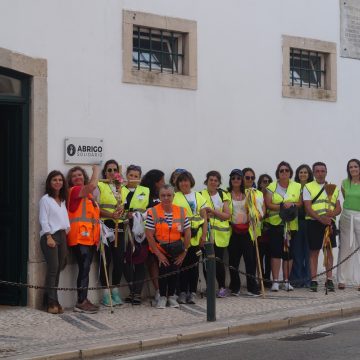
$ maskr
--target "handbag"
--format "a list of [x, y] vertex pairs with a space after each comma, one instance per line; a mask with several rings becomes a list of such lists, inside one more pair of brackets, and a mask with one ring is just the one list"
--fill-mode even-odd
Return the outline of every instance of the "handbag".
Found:
[[176, 257], [181, 254], [185, 251], [185, 247], [184, 243], [181, 239], [173, 242], [163, 243], [160, 244], [160, 245], [163, 250], [171, 257]]

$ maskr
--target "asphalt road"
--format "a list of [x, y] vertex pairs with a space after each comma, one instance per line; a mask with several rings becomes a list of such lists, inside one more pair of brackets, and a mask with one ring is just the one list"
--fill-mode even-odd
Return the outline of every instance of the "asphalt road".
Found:
[[341, 320], [334, 320], [323, 323], [308, 325], [298, 328], [274, 333], [255, 336], [241, 336], [223, 340], [216, 340], [164, 349], [157, 349], [132, 355], [112, 357], [112, 359], [123, 360], [153, 359], [160, 360], [170, 359], [183, 360], [216, 360], [255, 360], [259, 359], [284, 360], [351, 360], [360, 360], [360, 340], [359, 336], [360, 322], [360, 316]]

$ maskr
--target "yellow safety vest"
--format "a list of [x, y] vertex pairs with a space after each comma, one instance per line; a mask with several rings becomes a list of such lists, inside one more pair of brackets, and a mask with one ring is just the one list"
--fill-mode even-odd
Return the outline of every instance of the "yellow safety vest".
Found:
[[[279, 204], [283, 202], [299, 202], [301, 194], [301, 184], [291, 180], [289, 180], [289, 184], [286, 193], [286, 198], [284, 198], [276, 192], [276, 188], [278, 184], [277, 180], [273, 182], [266, 188], [272, 193], [272, 204]], [[267, 212], [267, 217], [265, 221], [272, 225], [278, 226], [282, 224], [282, 219], [280, 218], [279, 211], [276, 211], [268, 209]], [[297, 217], [290, 222], [290, 230], [298, 230], [298, 219]]]
[[[210, 218], [209, 223], [210, 223], [210, 227], [212, 231], [212, 235], [215, 243], [217, 247], [227, 247], [229, 243], [231, 233], [231, 229], [230, 225], [229, 220], [221, 220], [217, 218]], [[204, 198], [211, 209], [215, 209], [210, 195], [207, 189], [204, 189], [201, 193]], [[222, 202], [228, 201], [231, 202], [228, 194], [225, 191], [221, 190], [221, 195], [219, 192]], [[223, 212], [223, 206], [221, 210]]]
[[[99, 206], [101, 210], [105, 210], [111, 213], [115, 212], [116, 208], [118, 204], [117, 200], [109, 184], [104, 182], [99, 181], [98, 186], [100, 194], [99, 201]], [[101, 217], [102, 220], [107, 220], [112, 219], [115, 223], [115, 220], [111, 218], [105, 217]], [[121, 197], [121, 204], [123, 204], [123, 200]], [[122, 222], [122, 220], [117, 220], [117, 222]]]
[[195, 192], [196, 204], [196, 209], [194, 214], [184, 194], [180, 192], [176, 192], [174, 196], [173, 203], [175, 205], [182, 207], [186, 209], [187, 216], [191, 224], [191, 228], [197, 230], [197, 235], [191, 238], [191, 246], [198, 246], [202, 235], [202, 229], [201, 225], [204, 223], [204, 219], [200, 215], [200, 211], [202, 207], [206, 204], [206, 200], [203, 197], [200, 192]]
[[[149, 188], [139, 185], [138, 185], [135, 190], [133, 196], [129, 205], [129, 211], [134, 211], [145, 212], [149, 203], [149, 194], [150, 192]], [[125, 202], [128, 195], [130, 191], [127, 187], [123, 186], [121, 190], [122, 201]]]
[[[333, 194], [330, 203], [327, 195], [324, 190], [319, 197], [315, 201], [311, 206], [314, 211], [320, 216], [325, 215], [328, 210], [332, 210], [336, 207], [336, 203], [339, 195], [339, 190], [337, 186]], [[316, 180], [312, 181], [312, 182], [305, 184], [305, 186], [311, 195], [311, 199], [314, 199], [321, 190], [324, 184], [318, 184]], [[306, 214], [306, 219], [314, 220], [313, 218]]]

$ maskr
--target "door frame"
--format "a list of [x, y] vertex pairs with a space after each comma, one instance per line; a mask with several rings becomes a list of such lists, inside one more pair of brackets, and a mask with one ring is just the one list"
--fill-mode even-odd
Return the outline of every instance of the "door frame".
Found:
[[[48, 161], [48, 100], [47, 77], [47, 60], [39, 58], [32, 57], [6, 49], [0, 47], [0, 67], [6, 71], [20, 73], [29, 78], [28, 135], [29, 146], [28, 161], [28, 170], [29, 178], [27, 189], [24, 190], [27, 197], [24, 196], [24, 204], [28, 206], [28, 215], [26, 231], [28, 235], [28, 254], [27, 265], [24, 269], [28, 283], [38, 285], [44, 283], [45, 265], [44, 259], [39, 244], [39, 225], [38, 220], [39, 202], [44, 190], [44, 184], [47, 174], [48, 169], [47, 165]], [[27, 306], [41, 308], [41, 303], [42, 293], [38, 290], [34, 289], [27, 289]]]

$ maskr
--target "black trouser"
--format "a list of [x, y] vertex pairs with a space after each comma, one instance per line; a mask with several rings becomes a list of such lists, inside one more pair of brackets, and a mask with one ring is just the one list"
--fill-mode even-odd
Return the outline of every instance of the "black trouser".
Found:
[[141, 295], [142, 290], [144, 281], [145, 279], [145, 263], [136, 264], [126, 263], [124, 267], [124, 273], [126, 280], [129, 284], [130, 293], [133, 294], [137, 295]]
[[[226, 248], [224, 247], [218, 247], [214, 242], [214, 249], [216, 260], [216, 277], [218, 284], [219, 289], [221, 288], [225, 288], [225, 267], [223, 262], [224, 252]], [[203, 271], [205, 279], [207, 278], [206, 267], [205, 262], [203, 265]]]
[[[74, 253], [76, 258], [79, 270], [77, 280], [77, 287], [89, 287], [89, 275], [93, 256], [95, 249], [95, 245], [91, 246], [78, 244], [79, 245], [73, 246]], [[82, 290], [78, 290], [78, 303], [82, 303], [87, 297], [88, 292], [87, 288]]]
[[238, 234], [233, 232], [231, 236], [230, 241], [228, 248], [229, 256], [229, 265], [235, 269], [230, 268], [230, 279], [231, 279], [229, 288], [233, 292], [238, 292], [240, 289], [240, 278], [238, 270], [240, 262], [242, 256], [244, 257], [245, 265], [247, 276], [247, 287], [248, 291], [253, 291], [257, 287], [257, 283], [254, 277], [256, 273], [256, 262], [255, 247], [253, 241], [251, 240], [249, 232]]
[[177, 278], [178, 274], [174, 273], [173, 275], [167, 276], [162, 278], [161, 276], [163, 276], [172, 272], [179, 270], [179, 266], [172, 263], [171, 262], [169, 266], [165, 266], [162, 264], [159, 268], [159, 286], [160, 296], [173, 296], [175, 293], [177, 282]]
[[[114, 285], [120, 285], [121, 279], [123, 273], [125, 252], [125, 243], [124, 232], [118, 232], [118, 240], [117, 247], [115, 247], [115, 240], [107, 245], [109, 246], [104, 245], [105, 256], [106, 260], [107, 268], [107, 272], [109, 279], [109, 283]], [[107, 285], [106, 280], [102, 255], [100, 254], [101, 258], [100, 263], [100, 279], [102, 287]], [[113, 221], [106, 220], [105, 225], [111, 228], [115, 228]], [[111, 261], [113, 266], [112, 277], [112, 282], [110, 283], [110, 277], [109, 270]]]
[[259, 247], [259, 251], [260, 263], [263, 276], [264, 280], [270, 280], [271, 272], [271, 263], [270, 246], [269, 242], [258, 242]]
[[[180, 292], [192, 292], [196, 293], [199, 275], [199, 271], [198, 264], [185, 271], [181, 271], [180, 276]], [[182, 264], [182, 268], [193, 265], [198, 262], [198, 257], [195, 253], [199, 250], [199, 246], [189, 246], [188, 250], [184, 260]]]
[[45, 286], [48, 287], [45, 294], [46, 302], [51, 301], [58, 302], [57, 289], [48, 289], [51, 287], [58, 287], [60, 271], [63, 270], [66, 264], [67, 250], [66, 234], [64, 230], [60, 230], [51, 235], [56, 243], [56, 247], [52, 248], [47, 245], [47, 236], [43, 235], [40, 240], [40, 245], [46, 261], [47, 265], [46, 279]]

